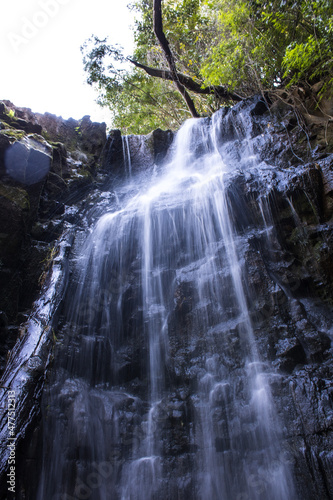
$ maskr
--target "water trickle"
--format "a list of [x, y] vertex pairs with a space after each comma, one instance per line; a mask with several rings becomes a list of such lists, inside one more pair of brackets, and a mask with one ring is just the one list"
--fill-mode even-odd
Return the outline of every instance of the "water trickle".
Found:
[[[68, 296], [65, 326], [47, 401], [51, 405], [45, 420], [45, 455], [39, 499], [81, 498], [85, 487], [85, 498], [135, 500], [186, 498], [218, 500], [296, 500], [292, 480], [279, 443], [280, 432], [269, 388], [267, 367], [260, 362], [248, 307], [248, 295], [240, 235], [236, 234], [224, 177], [233, 168], [253, 166], [254, 158], [247, 129], [250, 118], [244, 113], [236, 127], [228, 114], [226, 123], [221, 118], [188, 120], [177, 134], [169, 160], [156, 176], [138, 175], [134, 181], [119, 188], [117, 211], [105, 202], [100, 218], [82, 248], [76, 248], [76, 264]], [[129, 174], [132, 166], [127, 137], [123, 142]], [[99, 473], [95, 482], [88, 475], [108, 466], [107, 474]], [[261, 204], [260, 209], [264, 222], [268, 223]]]
[[128, 176], [131, 177], [132, 171], [132, 163], [130, 149], [129, 141], [129, 137], [127, 136], [122, 136], [122, 140], [123, 152], [124, 158], [125, 170]]

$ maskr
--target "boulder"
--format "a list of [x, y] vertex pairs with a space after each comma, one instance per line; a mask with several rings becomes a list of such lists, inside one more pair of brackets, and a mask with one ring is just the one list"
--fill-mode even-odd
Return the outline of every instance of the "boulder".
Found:
[[42, 141], [28, 136], [20, 141], [15, 142], [6, 148], [4, 158], [5, 167], [7, 176], [24, 185], [29, 186], [37, 183], [45, 179], [50, 170], [52, 157], [51, 155], [52, 149], [41, 137]]

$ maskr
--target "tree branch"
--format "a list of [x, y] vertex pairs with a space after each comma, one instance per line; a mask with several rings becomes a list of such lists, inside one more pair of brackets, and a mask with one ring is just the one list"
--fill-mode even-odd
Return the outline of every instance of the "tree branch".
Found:
[[[237, 101], [241, 101], [242, 97], [236, 94], [228, 92], [223, 86], [214, 86], [202, 87], [199, 82], [197, 82], [190, 77], [181, 73], [176, 72], [177, 80], [187, 89], [191, 91], [199, 94], [208, 95], [214, 95], [222, 99]], [[174, 74], [170, 72], [172, 71], [153, 68], [145, 65], [129, 58], [127, 60], [137, 67], [144, 70], [148, 75], [159, 78], [167, 80], [174, 81]]]

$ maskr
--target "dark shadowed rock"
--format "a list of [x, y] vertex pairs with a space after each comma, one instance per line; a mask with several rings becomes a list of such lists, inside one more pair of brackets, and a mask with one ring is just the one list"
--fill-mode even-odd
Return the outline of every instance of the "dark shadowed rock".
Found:
[[152, 145], [154, 153], [154, 162], [157, 164], [161, 163], [166, 156], [174, 137], [174, 133], [170, 130], [164, 131], [160, 129], [156, 129], [150, 134], [152, 138]]
[[123, 145], [120, 130], [110, 130], [104, 149], [103, 153], [102, 168], [108, 171], [111, 169], [116, 175], [122, 172], [124, 168]]
[[23, 185], [29, 186], [37, 183], [44, 179], [50, 171], [51, 163], [50, 149], [44, 148], [37, 149], [33, 146], [42, 145], [31, 139], [28, 139], [23, 142], [16, 142], [8, 147], [5, 152], [5, 162], [6, 174], [11, 178]]

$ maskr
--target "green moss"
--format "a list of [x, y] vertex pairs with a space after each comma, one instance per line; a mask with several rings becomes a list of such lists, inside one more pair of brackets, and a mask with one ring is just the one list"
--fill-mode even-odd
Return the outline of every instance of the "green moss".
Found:
[[49, 143], [52, 145], [53, 145], [53, 143], [50, 136], [48, 132], [44, 130], [42, 130], [41, 134], [44, 139]]
[[314, 224], [318, 221], [318, 217], [316, 209], [310, 198], [305, 195], [305, 193], [300, 194], [293, 202], [295, 210], [303, 222], [310, 223], [314, 223]]
[[30, 210], [30, 205], [29, 198], [27, 193], [24, 189], [16, 187], [8, 186], [0, 182], [0, 196], [5, 198], [16, 205], [23, 210]]
[[57, 246], [52, 246], [50, 247], [44, 260], [40, 263], [43, 267], [43, 271], [38, 280], [39, 286], [43, 286], [48, 275], [48, 273], [52, 266], [55, 258], [59, 253], [60, 249], [60, 247], [56, 245]]
[[29, 138], [39, 142], [43, 144], [47, 142], [43, 136], [36, 133], [32, 133], [28, 134], [28, 136]]
[[[74, 128], [76, 129], [74, 129], [76, 134], [77, 134], [78, 137], [81, 137], [82, 135], [81, 124], [78, 126]], [[80, 119], [79, 124], [81, 121]]]
[[7, 127], [6, 129], [1, 131], [2, 133], [11, 139], [19, 140], [23, 139], [26, 135], [26, 134], [24, 131], [12, 128], [8, 129]]
[[296, 255], [302, 260], [309, 251], [309, 244], [308, 237], [307, 228], [303, 226], [298, 226], [291, 231], [290, 236], [286, 237], [286, 241], [292, 252]]
[[79, 171], [79, 175], [81, 175], [85, 178], [88, 179], [92, 179], [92, 175], [90, 171], [86, 169], [82, 169]]

